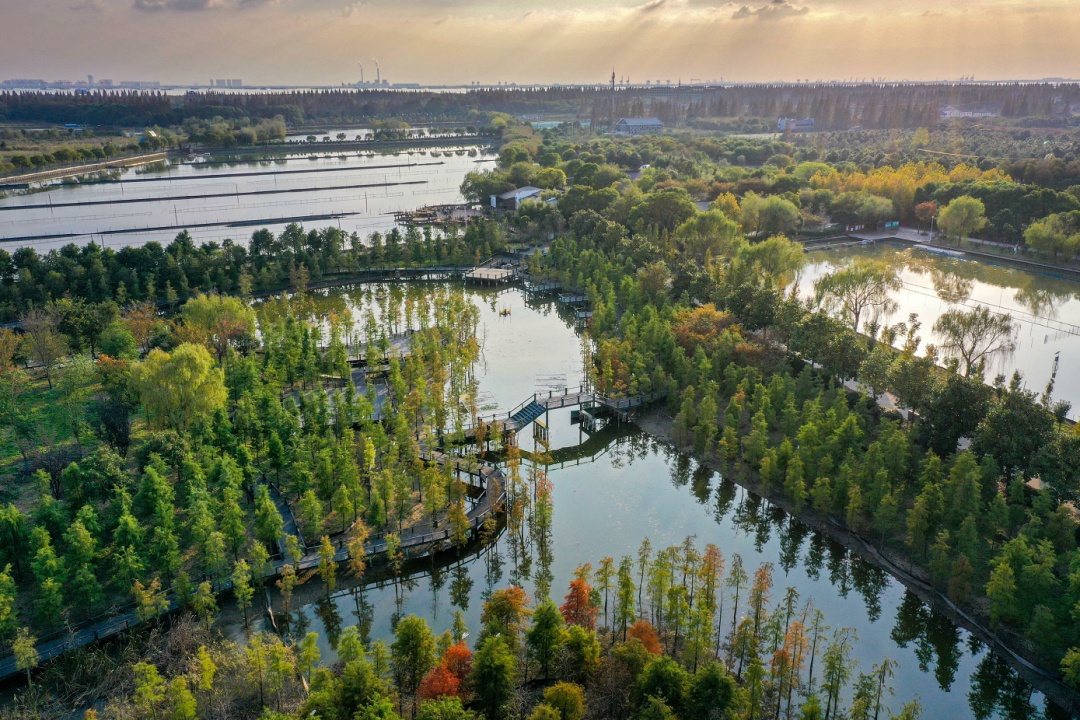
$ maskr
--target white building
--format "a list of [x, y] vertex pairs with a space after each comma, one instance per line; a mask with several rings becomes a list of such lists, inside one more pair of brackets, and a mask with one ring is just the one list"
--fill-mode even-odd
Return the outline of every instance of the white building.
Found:
[[664, 130], [664, 124], [657, 118], [621, 118], [612, 128], [613, 133], [621, 135], [634, 135], [655, 134]]
[[777, 132], [795, 132], [811, 130], [815, 127], [815, 118], [805, 118], [801, 119], [780, 117], [777, 122]]
[[998, 113], [984, 107], [962, 107], [950, 105], [946, 105], [940, 110], [941, 118], [945, 120], [959, 118], [980, 118], [997, 117]]
[[542, 189], [531, 186], [526, 186], [497, 195], [490, 196], [491, 207], [496, 208], [501, 208], [509, 210], [516, 210], [523, 201], [530, 199], [539, 199], [543, 191]]

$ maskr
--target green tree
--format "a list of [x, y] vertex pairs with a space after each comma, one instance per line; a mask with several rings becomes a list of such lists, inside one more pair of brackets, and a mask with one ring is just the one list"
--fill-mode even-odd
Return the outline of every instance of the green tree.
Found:
[[28, 685], [32, 685], [31, 671], [37, 666], [40, 657], [36, 647], [37, 639], [28, 629], [24, 627], [19, 629], [11, 645], [12, 651], [15, 658], [16, 669], [26, 673]]
[[192, 606], [195, 614], [205, 621], [208, 631], [218, 610], [215, 594], [209, 581], [204, 581], [197, 586], [192, 602]]
[[816, 302], [845, 318], [857, 332], [864, 314], [871, 313], [871, 321], [891, 312], [898, 306], [891, 296], [903, 286], [894, 267], [885, 262], [858, 258], [852, 264], [821, 277], [814, 283]]
[[245, 625], [247, 627], [248, 617], [247, 610], [251, 606], [254, 594], [254, 588], [252, 585], [252, 576], [251, 569], [245, 560], [240, 560], [235, 563], [232, 575], [233, 594], [238, 606], [242, 609]]
[[498, 636], [490, 636], [485, 639], [474, 657], [471, 684], [476, 697], [477, 706], [488, 720], [497, 720], [503, 716], [503, 708], [509, 701], [513, 693], [516, 681], [516, 663], [512, 652], [504, 637]]
[[545, 680], [549, 675], [549, 669], [550, 663], [565, 636], [565, 630], [563, 617], [555, 603], [549, 598], [542, 602], [534, 609], [531, 627], [526, 632], [526, 645], [528, 649], [530, 658], [535, 659], [540, 665]]
[[412, 698], [415, 706], [415, 694], [423, 678], [435, 666], [435, 638], [426, 621], [414, 615], [409, 615], [400, 621], [395, 631], [395, 639], [391, 647], [391, 664], [393, 669], [395, 682], [400, 690], [402, 707], [406, 697]]
[[175, 677], [169, 683], [164, 694], [164, 704], [169, 720], [195, 720], [198, 716], [196, 700], [189, 688], [187, 679], [183, 677]]
[[300, 642], [296, 657], [298, 671], [306, 677], [310, 684], [312, 672], [320, 660], [321, 654], [318, 644], [318, 632], [308, 632]]
[[158, 710], [165, 698], [166, 688], [166, 681], [161, 677], [157, 667], [151, 663], [141, 662], [134, 665], [135, 681], [134, 700], [137, 707], [145, 714], [158, 718]]
[[132, 385], [139, 394], [149, 421], [155, 427], [169, 428], [183, 433], [194, 421], [211, 417], [216, 410], [223, 407], [227, 397], [222, 370], [215, 366], [213, 359], [204, 347], [188, 343], [178, 346], [171, 354], [154, 348], [144, 361], [132, 369]]
[[970, 196], [964, 195], [954, 199], [938, 212], [938, 227], [944, 235], [954, 237], [958, 240], [965, 239], [975, 232], [986, 226], [985, 206], [982, 201]]
[[545, 689], [543, 695], [544, 703], [557, 711], [561, 720], [583, 720], [585, 713], [585, 704], [586, 700], [583, 688], [575, 683], [560, 682]]
[[685, 701], [684, 720], [709, 720], [726, 717], [736, 706], [738, 689], [734, 680], [718, 662], [711, 662], [701, 666], [691, 679]]
[[689, 682], [689, 676], [684, 668], [673, 659], [667, 656], [659, 656], [651, 661], [645, 668], [639, 681], [638, 690], [641, 696], [658, 698], [664, 701], [675, 713], [681, 714]]
[[614, 617], [616, 628], [621, 630], [623, 642], [625, 641], [628, 627], [634, 622], [635, 618], [634, 602], [635, 598], [635, 586], [633, 572], [633, 562], [629, 556], [623, 556], [618, 566]]
[[949, 356], [955, 357], [961, 362], [964, 376], [970, 375], [973, 370], [982, 370], [988, 362], [997, 357], [1010, 355], [1015, 349], [1016, 345], [1013, 339], [1014, 326], [1010, 314], [1000, 315], [981, 305], [967, 312], [956, 308], [948, 310], [940, 316], [933, 326], [934, 332], [942, 337], [941, 349]]
[[1014, 621], [1019, 612], [1017, 589], [1015, 574], [1011, 565], [1007, 562], [1001, 562], [994, 569], [986, 586], [986, 595], [991, 604], [990, 609], [991, 620], [996, 624]]
[[1080, 218], [1073, 212], [1063, 214], [1054, 214], [1032, 224], [1024, 231], [1024, 240], [1027, 246], [1041, 253], [1051, 255], [1056, 263], [1060, 254], [1064, 253], [1067, 258], [1074, 257], [1080, 249]]

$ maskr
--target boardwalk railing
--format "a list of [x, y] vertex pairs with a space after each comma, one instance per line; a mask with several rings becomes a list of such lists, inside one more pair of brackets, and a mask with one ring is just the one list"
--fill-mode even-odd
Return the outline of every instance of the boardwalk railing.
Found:
[[557, 409], [586, 404], [599, 404], [615, 411], [622, 412], [642, 407], [667, 396], [666, 391], [659, 391], [628, 397], [610, 397], [595, 392], [582, 385], [558, 390], [551, 390], [546, 393], [535, 392], [508, 412], [477, 417], [477, 423], [462, 429], [466, 436], [473, 433], [480, 422], [490, 426], [498, 421], [505, 428], [516, 431], [521, 429], [515, 425], [514, 418], [534, 403], [548, 410]]

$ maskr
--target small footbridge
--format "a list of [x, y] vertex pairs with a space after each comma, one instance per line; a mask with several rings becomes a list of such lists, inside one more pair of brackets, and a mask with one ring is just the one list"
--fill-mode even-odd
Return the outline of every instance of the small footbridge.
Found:
[[607, 416], [625, 420], [634, 412], [666, 397], [666, 392], [655, 392], [626, 397], [614, 397], [604, 395], [582, 386], [535, 393], [508, 412], [478, 417], [475, 425], [463, 429], [467, 438], [475, 435], [476, 428], [482, 424], [487, 428], [498, 428], [506, 435], [515, 435], [549, 411], [569, 407], [585, 407], [591, 417]]

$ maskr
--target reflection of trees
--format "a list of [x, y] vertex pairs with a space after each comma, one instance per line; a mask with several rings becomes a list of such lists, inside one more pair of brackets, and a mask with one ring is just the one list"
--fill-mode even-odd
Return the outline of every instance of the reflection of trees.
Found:
[[798, 563], [802, 544], [809, 532], [809, 528], [804, 524], [790, 517], [787, 522], [783, 522], [780, 527], [780, 565], [786, 572], [790, 572]]
[[764, 512], [766, 504], [760, 497], [752, 493], [744, 492], [742, 501], [737, 507], [732, 519], [736, 528], [747, 534], [752, 534], [754, 538], [755, 550], [760, 553], [771, 536], [771, 524], [768, 517]]
[[443, 568], [436, 565], [432, 567], [430, 578], [430, 585], [432, 601], [431, 608], [433, 622], [438, 620], [438, 612], [441, 604], [439, 601], [440, 590], [446, 585], [448, 572]]
[[361, 642], [366, 646], [371, 643], [371, 631], [374, 619], [374, 609], [370, 602], [364, 596], [360, 596], [355, 613], [357, 620], [356, 625], [359, 632]]
[[[503, 559], [501, 554], [498, 550], [497, 546], [492, 545], [489, 551], [489, 559], [486, 568], [486, 581], [489, 591], [493, 590], [497, 585], [501, 583], [503, 575]], [[467, 609], [462, 606], [462, 610]]]
[[842, 598], [846, 598], [851, 588], [850, 566], [845, 548], [837, 543], [828, 543], [826, 565], [829, 572], [830, 581]]
[[967, 300], [970, 296], [973, 285], [972, 280], [952, 273], [943, 271], [938, 268], [933, 268], [930, 274], [934, 289], [939, 298], [949, 303], [957, 304]]
[[1075, 298], [1080, 300], [1074, 281], [1033, 274], [1019, 269], [969, 260], [962, 260], [924, 252], [911, 248], [900, 251], [889, 245], [877, 245], [866, 248], [854, 248], [843, 255], [843, 260], [853, 257], [870, 257], [887, 262], [899, 271], [905, 269], [929, 279], [939, 297], [945, 301], [955, 303], [969, 298], [975, 282], [1001, 289], [1015, 291], [1014, 300], [1034, 314], [1053, 319], [1061, 304]]
[[731, 509], [737, 494], [738, 487], [735, 483], [720, 476], [720, 480], [716, 489], [716, 504], [714, 515], [717, 524], [723, 524], [724, 519]]
[[866, 607], [869, 620], [874, 623], [881, 617], [881, 605], [880, 598], [889, 583], [889, 576], [883, 569], [857, 558], [850, 560], [852, 585], [856, 591], [863, 599]]
[[310, 630], [311, 624], [311, 620], [306, 613], [303, 608], [296, 611], [294, 622], [291, 623], [290, 629], [294, 638], [301, 638]]
[[669, 464], [671, 480], [672, 484], [677, 488], [685, 487], [690, 481], [692, 473], [694, 469], [693, 463], [689, 455], [682, 453], [676, 453]]
[[711, 480], [715, 474], [714, 471], [704, 464], [699, 464], [694, 470], [691, 477], [691, 491], [700, 504], [704, 505], [709, 501], [711, 494]]
[[819, 580], [821, 570], [824, 564], [825, 555], [825, 551], [827, 547], [827, 541], [824, 535], [819, 532], [814, 532], [811, 537], [805, 561], [805, 567], [808, 577], [815, 581]]
[[464, 611], [468, 610], [470, 597], [474, 583], [465, 564], [460, 564], [451, 569], [450, 596], [452, 605]]
[[338, 611], [336, 603], [332, 601], [329, 597], [323, 596], [316, 601], [315, 612], [323, 624], [323, 628], [327, 639], [332, 647], [336, 647], [342, 628], [342, 617]]
[[[1030, 701], [1031, 687], [1005, 661], [1001, 656], [993, 653], [985, 653], [972, 676], [971, 688], [968, 694], [969, 705], [976, 719], [983, 720], [996, 714], [1007, 720], [1028, 720], [1038, 717], [1036, 709]], [[1052, 717], [1052, 711], [1044, 717]]]
[[944, 616], [932, 610], [910, 591], [906, 591], [898, 611], [891, 637], [899, 647], [907, 647], [909, 643], [914, 643], [914, 651], [921, 671], [927, 672], [933, 659], [935, 663], [934, 674], [940, 688], [945, 691], [949, 691], [954, 680], [961, 656], [959, 630]]
[[1014, 300], [1034, 315], [1047, 319], [1055, 319], [1058, 313], [1059, 306], [1071, 299], [1073, 293], [1061, 292], [1048, 287], [1040, 287], [1039, 278], [1033, 276], [1028, 278], [1026, 283], [1017, 288], [1014, 294]]

